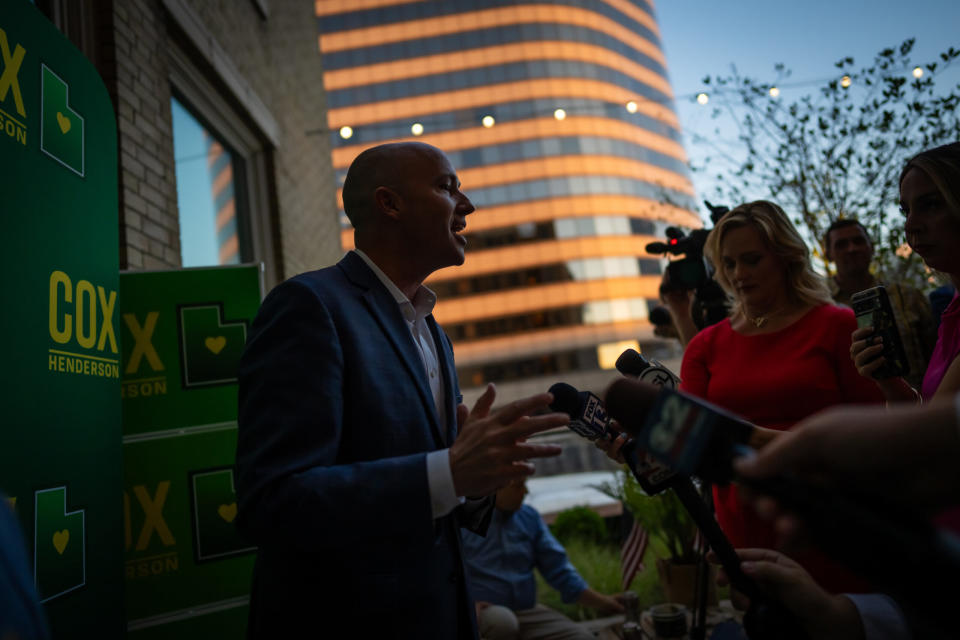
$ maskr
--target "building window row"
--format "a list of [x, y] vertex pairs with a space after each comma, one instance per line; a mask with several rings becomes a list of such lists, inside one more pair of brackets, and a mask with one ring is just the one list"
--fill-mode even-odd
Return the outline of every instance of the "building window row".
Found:
[[[568, 373], [601, 369], [596, 346], [578, 349], [556, 352], [537, 356], [477, 365], [466, 365], [457, 367], [458, 377], [463, 387], [483, 387], [489, 382], [497, 383], [523, 380], [543, 376], [562, 376]], [[661, 360], [672, 358], [678, 355], [670, 342], [643, 343], [640, 350], [647, 358]]]
[[664, 234], [665, 223], [653, 221], [648, 219], [624, 216], [592, 216], [594, 217], [562, 218], [550, 221], [522, 223], [511, 227], [466, 234], [468, 252], [506, 246], [512, 246], [545, 240], [612, 235], [642, 235], [660, 237]]
[[470, 198], [477, 207], [490, 207], [551, 198], [604, 194], [615, 194], [638, 197], [669, 204], [695, 212], [698, 205], [691, 195], [657, 184], [633, 178], [613, 175], [574, 175], [518, 182], [502, 185], [472, 189], [467, 184], [465, 188]]
[[626, 298], [594, 301], [582, 304], [484, 320], [445, 325], [445, 330], [453, 341], [473, 340], [522, 334], [529, 331], [586, 325], [595, 325], [644, 320], [648, 317], [648, 311], [659, 304], [658, 300], [639, 298]]
[[[666, 77], [667, 71], [663, 64], [628, 44], [602, 31], [570, 24], [546, 22], [532, 22], [520, 24], [508, 24], [487, 28], [476, 29], [360, 48], [322, 53], [324, 69], [337, 70], [428, 55], [435, 55], [519, 42], [558, 41], [578, 42], [600, 46], [620, 54]], [[662, 51], [658, 37], [643, 25], [637, 25], [632, 31], [645, 39]], [[319, 18], [319, 32], [324, 35], [338, 33], [334, 23], [335, 17]], [[446, 5], [449, 0], [443, 2], [417, 3], [417, 5]], [[372, 18], [375, 26], [379, 21], [379, 12], [384, 9], [378, 9]], [[587, 0], [608, 6], [600, 0]], [[509, 4], [515, 4], [515, 0], [505, 0]], [[579, 5], [582, 0], [572, 0]]]
[[584, 348], [575, 350], [546, 354], [538, 356], [474, 366], [458, 367], [458, 377], [464, 386], [481, 387], [489, 382], [504, 383], [537, 377], [558, 375], [570, 372], [595, 370], [599, 368], [596, 348]]
[[625, 73], [606, 66], [574, 60], [533, 60], [529, 61], [458, 70], [444, 73], [418, 76], [385, 82], [329, 91], [327, 91], [328, 108], [341, 108], [377, 102], [460, 90], [503, 83], [550, 77], [563, 78], [588, 78], [604, 81], [632, 91], [640, 98], [663, 104], [671, 104], [671, 97]]
[[[480, 167], [487, 167], [501, 163], [560, 156], [600, 155], [617, 157], [642, 162], [686, 176], [689, 169], [685, 162], [672, 156], [652, 150], [635, 143], [613, 138], [582, 135], [530, 139], [479, 147], [448, 151], [446, 154], [457, 171]], [[342, 186], [347, 169], [339, 169], [337, 173], [338, 185]], [[469, 185], [464, 185], [465, 189], [469, 190]]]
[[517, 269], [470, 278], [432, 283], [428, 286], [443, 300], [453, 299], [477, 294], [506, 291], [544, 284], [662, 274], [661, 260], [627, 256], [609, 257], [582, 259], [524, 269]]

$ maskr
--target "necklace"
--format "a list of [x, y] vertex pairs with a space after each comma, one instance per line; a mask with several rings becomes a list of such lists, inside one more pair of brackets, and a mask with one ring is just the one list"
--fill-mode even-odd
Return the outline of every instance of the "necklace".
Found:
[[779, 315], [783, 309], [781, 308], [760, 316], [752, 317], [747, 314], [746, 310], [743, 310], [744, 317], [758, 329], [762, 328], [766, 325], [770, 318]]
[[768, 317], [764, 316], [761, 316], [753, 318], [746, 316], [749, 321], [758, 329], [763, 327], [768, 321]]

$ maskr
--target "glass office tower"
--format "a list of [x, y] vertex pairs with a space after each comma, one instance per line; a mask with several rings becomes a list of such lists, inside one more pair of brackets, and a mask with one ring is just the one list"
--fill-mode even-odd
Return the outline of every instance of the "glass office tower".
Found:
[[[385, 141], [420, 140], [446, 150], [478, 212], [468, 216], [466, 264], [437, 272], [427, 283], [440, 297], [434, 315], [453, 339], [461, 385], [469, 399], [489, 381], [498, 382], [498, 402], [546, 389], [560, 379], [583, 389], [601, 390], [614, 376], [613, 363], [625, 346], [637, 345], [651, 358], [677, 355], [676, 345], [654, 338], [647, 311], [657, 303], [662, 260], [645, 252], [644, 245], [663, 236], [665, 226], [700, 227], [651, 0], [437, 0], [318, 0], [316, 4], [334, 169], [341, 185], [349, 163], [363, 149]], [[343, 248], [352, 248], [352, 232], [343, 216]]]

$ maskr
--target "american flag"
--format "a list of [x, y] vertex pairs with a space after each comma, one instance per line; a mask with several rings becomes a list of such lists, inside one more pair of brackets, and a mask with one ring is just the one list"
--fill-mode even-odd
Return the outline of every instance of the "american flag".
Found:
[[643, 570], [643, 557], [649, 542], [648, 532], [644, 529], [638, 521], [634, 519], [628, 510], [624, 507], [623, 518], [630, 521], [629, 530], [621, 549], [622, 590], [627, 590], [637, 572]]

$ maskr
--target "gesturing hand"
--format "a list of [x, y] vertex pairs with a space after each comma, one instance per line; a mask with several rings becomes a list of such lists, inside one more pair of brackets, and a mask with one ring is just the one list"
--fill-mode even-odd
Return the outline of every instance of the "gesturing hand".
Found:
[[534, 416], [529, 415], [548, 407], [553, 397], [547, 392], [512, 402], [491, 415], [490, 411], [496, 396], [495, 386], [490, 383], [471, 411], [462, 403], [457, 410], [459, 434], [449, 451], [450, 464], [456, 495], [461, 496], [479, 496], [494, 492], [512, 479], [532, 474], [535, 468], [525, 460], [534, 458], [556, 456], [562, 451], [558, 445], [538, 445], [525, 443], [525, 439], [534, 433], [569, 424], [571, 418], [565, 413], [551, 413]]

